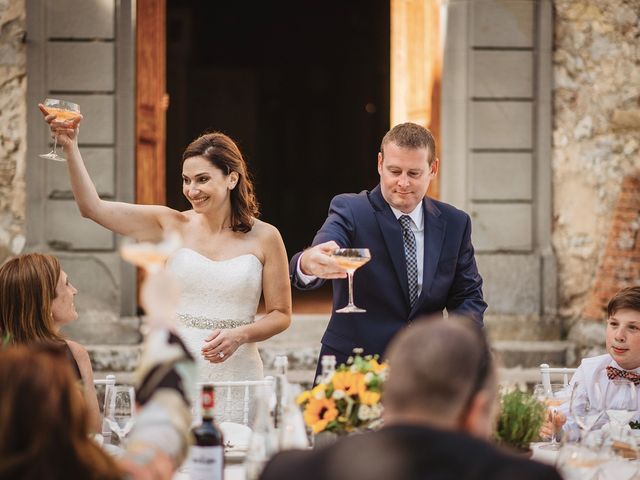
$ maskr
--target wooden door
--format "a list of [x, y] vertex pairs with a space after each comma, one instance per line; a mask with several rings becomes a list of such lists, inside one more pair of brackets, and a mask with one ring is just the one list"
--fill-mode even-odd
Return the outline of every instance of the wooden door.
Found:
[[166, 25], [166, 0], [137, 0], [136, 57], [136, 204], [166, 204], [165, 157], [166, 112], [168, 105], [168, 97], [166, 91]]
[[[442, 54], [442, 47], [440, 39], [440, 20], [441, 0], [391, 0], [391, 125], [409, 121], [422, 125], [430, 129], [434, 135], [438, 147], [440, 144], [440, 121]], [[428, 194], [436, 199], [439, 195], [439, 176], [431, 183]]]

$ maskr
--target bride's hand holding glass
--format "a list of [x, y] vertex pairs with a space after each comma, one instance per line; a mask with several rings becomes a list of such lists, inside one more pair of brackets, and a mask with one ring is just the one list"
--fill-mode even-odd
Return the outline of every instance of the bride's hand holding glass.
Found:
[[46, 121], [49, 125], [56, 144], [63, 147], [71, 144], [76, 141], [79, 129], [79, 124], [83, 118], [82, 114], [78, 112], [73, 115], [73, 117], [66, 119], [59, 116], [56, 110], [43, 104], [37, 104], [40, 110], [44, 116]]

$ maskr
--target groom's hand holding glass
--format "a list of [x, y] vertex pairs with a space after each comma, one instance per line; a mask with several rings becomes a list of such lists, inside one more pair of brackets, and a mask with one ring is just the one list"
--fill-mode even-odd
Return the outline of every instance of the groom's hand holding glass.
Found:
[[299, 266], [302, 273], [306, 275], [326, 279], [338, 279], [347, 277], [347, 270], [339, 265], [335, 258], [331, 255], [341, 247], [334, 241], [331, 241], [319, 244], [304, 251], [300, 257], [300, 261]]

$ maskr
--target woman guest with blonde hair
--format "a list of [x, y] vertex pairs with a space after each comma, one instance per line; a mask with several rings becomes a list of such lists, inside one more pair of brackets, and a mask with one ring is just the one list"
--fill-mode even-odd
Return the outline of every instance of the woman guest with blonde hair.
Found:
[[93, 372], [87, 350], [78, 343], [64, 338], [59, 331], [61, 327], [76, 320], [78, 316], [73, 300], [77, 292], [55, 256], [36, 253], [29, 253], [12, 258], [0, 267], [0, 337], [6, 338], [9, 345], [20, 345], [38, 343], [59, 345], [66, 354], [77, 380], [81, 380], [91, 427], [94, 431], [100, 431], [100, 414], [93, 379]]

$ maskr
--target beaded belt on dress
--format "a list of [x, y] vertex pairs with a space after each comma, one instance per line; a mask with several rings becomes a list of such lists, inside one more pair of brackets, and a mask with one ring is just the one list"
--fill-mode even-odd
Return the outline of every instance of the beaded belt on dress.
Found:
[[229, 329], [252, 323], [253, 319], [248, 317], [245, 321], [240, 320], [224, 319], [213, 319], [205, 317], [179, 313], [177, 315], [183, 325], [190, 327], [204, 329]]

